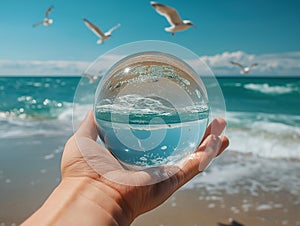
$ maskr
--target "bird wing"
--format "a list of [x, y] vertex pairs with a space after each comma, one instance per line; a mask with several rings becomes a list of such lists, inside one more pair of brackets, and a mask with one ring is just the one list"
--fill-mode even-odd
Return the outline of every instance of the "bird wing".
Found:
[[38, 22], [34, 24], [33, 23], [33, 27], [36, 27], [43, 24], [43, 21], [39, 22]]
[[230, 61], [231, 64], [238, 66], [242, 68], [243, 68], [245, 67], [241, 64], [233, 61]]
[[153, 2], [151, 2], [151, 4], [160, 15], [165, 16], [168, 21], [171, 25], [175, 25], [182, 24], [182, 21], [177, 11], [173, 8], [159, 3]]
[[122, 25], [118, 24], [116, 25], [110, 29], [110, 30], [105, 33], [105, 35], [110, 35], [113, 31], [121, 26]]
[[92, 79], [93, 75], [92, 75], [88, 73], [84, 73], [84, 75], [83, 73], [84, 77], [86, 77], [90, 79]]
[[89, 29], [99, 37], [103, 37], [104, 35], [104, 33], [95, 25], [91, 23], [91, 22], [84, 18], [84, 20], [83, 18], [84, 22]]
[[47, 9], [45, 15], [46, 13], [46, 18], [48, 18], [50, 12], [53, 10], [54, 6], [52, 6]]
[[253, 63], [250, 67], [250, 68], [254, 67], [258, 65], [258, 63]]

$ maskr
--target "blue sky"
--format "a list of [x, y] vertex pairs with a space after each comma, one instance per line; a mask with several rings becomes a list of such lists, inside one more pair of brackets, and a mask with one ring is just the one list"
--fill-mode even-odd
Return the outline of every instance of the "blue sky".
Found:
[[[268, 71], [272, 65], [282, 70], [274, 72], [286, 74], [300, 74], [300, 66], [292, 65], [300, 60], [300, 0], [212, 0], [208, 1], [192, 0], [188, 1], [178, 0], [163, 0], [159, 2], [176, 8], [183, 19], [190, 19], [197, 27], [178, 33], [173, 37], [163, 30], [168, 24], [165, 18], [156, 13], [148, 0], [111, 0], [107, 1], [93, 0], [80, 0], [76, 1], [66, 0], [11, 0], [0, 2], [0, 74], [22, 74], [31, 73], [30, 68], [23, 68], [21, 64], [27, 64], [31, 62], [38, 62], [38, 64], [53, 62], [91, 62], [99, 56], [111, 49], [125, 43], [142, 40], [162, 40], [176, 43], [186, 47], [205, 59], [212, 68], [217, 67], [221, 60], [241, 60], [246, 64], [258, 59], [268, 62]], [[96, 44], [97, 38], [83, 23], [82, 18], [86, 18], [99, 26], [104, 32], [119, 22], [122, 26], [114, 32], [112, 38], [101, 45]], [[32, 25], [44, 18], [45, 11], [51, 4], [55, 7], [50, 16], [54, 21], [53, 26], [32, 28]], [[282, 69], [283, 65], [279, 65], [283, 58], [292, 69]], [[257, 73], [268, 73], [261, 68]], [[222, 73], [221, 69], [224, 65], [219, 66], [218, 73]], [[62, 70], [61, 74], [68, 73], [67, 71]], [[16, 69], [16, 62], [20, 67]], [[76, 72], [70, 71], [70, 75]], [[272, 58], [272, 62], [267, 61]]]

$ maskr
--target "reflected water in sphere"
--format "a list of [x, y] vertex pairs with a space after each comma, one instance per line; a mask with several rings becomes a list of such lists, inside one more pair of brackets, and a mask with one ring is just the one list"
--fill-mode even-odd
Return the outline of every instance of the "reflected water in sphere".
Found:
[[192, 153], [199, 144], [207, 127], [209, 112], [209, 105], [206, 90], [199, 76], [189, 65], [174, 56], [159, 52], [144, 52], [128, 56], [114, 64], [106, 74], [99, 84], [95, 96], [94, 111], [100, 139], [105, 146], [122, 164], [131, 169], [139, 169], [175, 163]]

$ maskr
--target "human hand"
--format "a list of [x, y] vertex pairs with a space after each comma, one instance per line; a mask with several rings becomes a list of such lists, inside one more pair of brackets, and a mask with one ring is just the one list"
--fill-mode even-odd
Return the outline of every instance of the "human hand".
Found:
[[[84, 180], [100, 193], [109, 197], [116, 202], [123, 212], [123, 216], [118, 216], [116, 220], [120, 225], [128, 225], [139, 215], [156, 207], [162, 203], [178, 189], [183, 185], [205, 169], [211, 161], [225, 150], [229, 143], [227, 137], [221, 135], [226, 125], [225, 121], [219, 118], [214, 120], [207, 128], [201, 143], [192, 155], [188, 158], [177, 164], [168, 166], [151, 168], [146, 170], [136, 171], [131, 171], [124, 169], [117, 159], [106, 149], [96, 142], [97, 136], [98, 135], [95, 121], [92, 112], [90, 111], [74, 135], [70, 138], [65, 147], [63, 155], [61, 168], [62, 174], [62, 181], [67, 180]], [[155, 177], [161, 177], [165, 174], [164, 178], [156, 183], [151, 183]], [[96, 204], [106, 209], [105, 203], [101, 203], [101, 200], [95, 200]]]

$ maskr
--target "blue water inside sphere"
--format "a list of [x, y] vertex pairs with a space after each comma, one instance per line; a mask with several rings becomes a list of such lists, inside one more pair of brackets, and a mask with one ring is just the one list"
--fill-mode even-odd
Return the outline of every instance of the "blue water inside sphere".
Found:
[[209, 105], [206, 91], [201, 79], [193, 69], [183, 61], [171, 55], [158, 52], [145, 52], [129, 56], [118, 62], [108, 71], [98, 86], [95, 97], [94, 110], [99, 136], [107, 149], [124, 165], [133, 169], [139, 169], [175, 163], [192, 153], [199, 144], [207, 126], [209, 114]]

